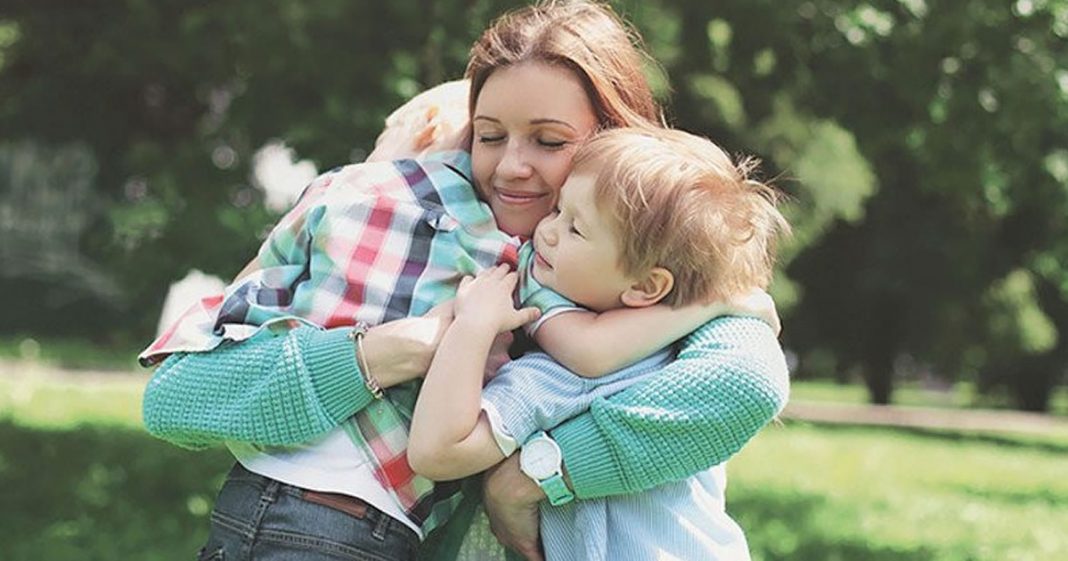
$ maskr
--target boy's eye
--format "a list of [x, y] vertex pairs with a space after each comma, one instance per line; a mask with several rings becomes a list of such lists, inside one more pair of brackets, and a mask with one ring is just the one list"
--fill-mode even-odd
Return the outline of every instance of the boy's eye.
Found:
[[573, 223], [569, 226], [569, 232], [580, 237], [584, 237], [582, 233], [578, 230], [577, 229]]

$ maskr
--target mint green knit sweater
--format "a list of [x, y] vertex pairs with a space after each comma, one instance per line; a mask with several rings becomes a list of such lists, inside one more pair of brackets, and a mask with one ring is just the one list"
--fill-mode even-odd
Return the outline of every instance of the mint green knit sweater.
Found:
[[[677, 360], [653, 377], [605, 400], [596, 401], [588, 411], [550, 431], [563, 450], [564, 460], [578, 498], [589, 498], [632, 493], [687, 477], [724, 461], [741, 449], [785, 404], [788, 394], [787, 368], [775, 335], [765, 323], [750, 318], [726, 317], [709, 322], [685, 339]], [[303, 326], [278, 337], [266, 332], [242, 343], [224, 346], [211, 352], [171, 355], [155, 372], [144, 394], [144, 422], [151, 434], [184, 447], [201, 448], [227, 439], [269, 445], [299, 444], [328, 431], [369, 403], [372, 398], [362, 383], [347, 329], [320, 330]]]

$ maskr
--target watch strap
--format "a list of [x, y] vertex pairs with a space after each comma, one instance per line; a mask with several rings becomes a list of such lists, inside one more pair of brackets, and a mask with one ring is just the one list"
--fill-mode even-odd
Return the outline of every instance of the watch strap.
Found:
[[558, 506], [571, 502], [574, 498], [574, 494], [567, 486], [561, 474], [557, 473], [547, 478], [537, 482], [545, 493], [551, 505]]

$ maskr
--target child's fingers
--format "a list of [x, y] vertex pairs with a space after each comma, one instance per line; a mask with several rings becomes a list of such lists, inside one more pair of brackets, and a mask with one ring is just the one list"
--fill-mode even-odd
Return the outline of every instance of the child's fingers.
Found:
[[516, 311], [512, 314], [511, 314], [505, 327], [509, 331], [516, 329], [522, 326], [535, 321], [539, 318], [541, 314], [539, 309], [534, 307], [527, 307]]

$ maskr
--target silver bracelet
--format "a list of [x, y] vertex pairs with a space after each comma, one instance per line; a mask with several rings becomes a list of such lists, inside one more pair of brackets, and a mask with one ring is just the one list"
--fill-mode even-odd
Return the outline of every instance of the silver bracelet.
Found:
[[377, 380], [371, 373], [368, 367], [363, 344], [363, 339], [369, 328], [367, 322], [357, 322], [353, 330], [349, 333], [349, 338], [353, 341], [356, 348], [358, 361], [364, 383], [366, 387], [375, 399], [382, 399], [384, 395], [383, 389]]

